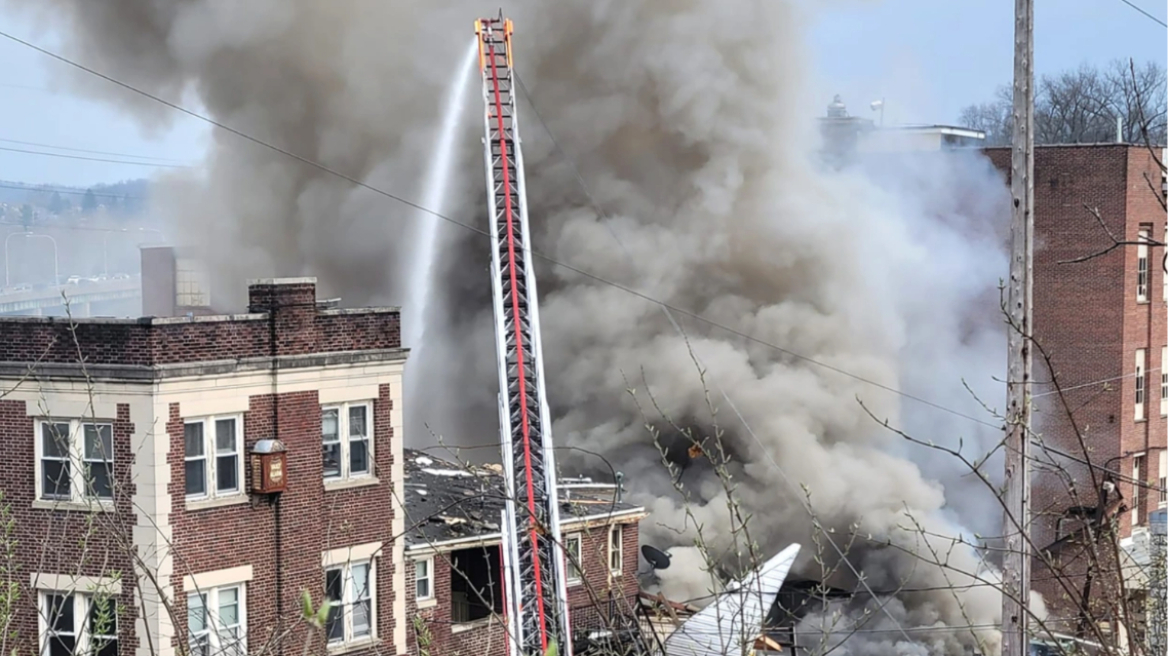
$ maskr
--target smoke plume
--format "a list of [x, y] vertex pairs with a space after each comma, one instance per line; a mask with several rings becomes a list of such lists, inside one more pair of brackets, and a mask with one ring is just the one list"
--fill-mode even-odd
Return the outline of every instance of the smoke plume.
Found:
[[[679, 495], [644, 424], [659, 426], [666, 441], [678, 438], [670, 422], [707, 434], [723, 430], [737, 494], [766, 557], [794, 540], [810, 546], [817, 529], [802, 505], [805, 487], [818, 524], [841, 539], [853, 528], [864, 537], [847, 548], [873, 589], [931, 588], [899, 596], [895, 610], [905, 627], [985, 625], [997, 619], [999, 598], [986, 586], [955, 593], [938, 589], [988, 569], [971, 549], [954, 556], [965, 575], [927, 565], [923, 534], [904, 528], [916, 522], [936, 535], [995, 533], [999, 515], [987, 491], [948, 457], [909, 444], [874, 421], [869, 413], [928, 441], [955, 446], [962, 437], [972, 458], [995, 437], [988, 428], [887, 392], [898, 388], [968, 414], [986, 415], [962, 384], [962, 378], [992, 406], [1000, 399], [991, 377], [1003, 367], [994, 286], [1006, 267], [995, 225], [1004, 214], [1002, 183], [975, 155], [903, 160], [831, 171], [814, 162], [821, 100], [805, 97], [807, 64], [801, 34], [807, 23], [794, 0], [694, 2], [663, 0], [516, 1], [506, 9], [516, 23], [516, 65], [538, 111], [567, 157], [551, 141], [526, 98], [520, 107], [535, 248], [542, 253], [753, 336], [757, 342], [682, 315], [683, 339], [657, 305], [542, 260], [538, 268], [548, 382], [558, 444], [602, 454], [626, 475], [630, 497], [649, 509], [642, 540], [673, 549], [678, 562], [695, 562], [695, 519], [713, 549], [726, 547], [729, 520], [724, 490], [708, 462], [678, 459], [689, 500]], [[471, 20], [494, 7], [467, 2], [425, 3], [348, 1], [62, 0], [35, 4], [46, 25], [65, 30], [64, 49], [84, 63], [161, 97], [198, 104], [216, 120], [381, 189], [414, 201], [440, 118], [441, 95], [470, 36]], [[343, 296], [346, 305], [403, 301], [418, 212], [303, 163], [217, 130], [204, 172], [162, 181], [157, 208], [185, 241], [206, 245], [218, 275], [217, 298], [238, 301], [244, 276], [316, 275], [325, 294]], [[455, 444], [490, 444], [496, 440], [495, 375], [486, 241], [478, 234], [446, 225], [425, 360], [409, 366], [424, 392], [406, 408], [412, 442], [426, 442], [432, 432]], [[931, 633], [859, 632], [847, 645], [856, 653], [956, 653], [971, 644], [968, 630]], [[485, 227], [477, 106], [459, 154], [460, 181], [448, 204], [456, 220]], [[134, 111], [148, 130], [184, 119], [165, 107], [97, 80], [78, 78], [78, 88]], [[707, 594], [711, 579], [700, 571], [679, 567], [661, 572], [660, 586], [675, 599]], [[594, 457], [567, 449], [561, 463], [604, 472]], [[854, 587], [850, 572], [840, 566], [835, 583]], [[803, 573], [818, 575], [812, 558], [804, 558]], [[577, 165], [592, 198], [579, 185], [571, 164]], [[723, 390], [751, 430], [732, 411]]]

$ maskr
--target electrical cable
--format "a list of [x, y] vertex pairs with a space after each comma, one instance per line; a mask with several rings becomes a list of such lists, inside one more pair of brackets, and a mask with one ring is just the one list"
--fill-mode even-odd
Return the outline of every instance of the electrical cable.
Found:
[[107, 158], [102, 158], [40, 151], [7, 147], [0, 146], [0, 151], [44, 156], [69, 159], [120, 164], [152, 167], [169, 168], [193, 168], [192, 166], [183, 164], [169, 164], [154, 162], [139, 162]]
[[[250, 135], [214, 119], [152, 94], [1, 30], [0, 36], [44, 55], [186, 115], [221, 129], [249, 142], [285, 156], [367, 190], [485, 237], [489, 237], [488, 231], [470, 225], [374, 186], [322, 164]], [[549, 263], [600, 283], [608, 285], [669, 310], [790, 356], [949, 414], [960, 417], [999, 430], [1001, 426], [944, 406], [923, 398], [871, 380], [747, 334], [696, 313], [664, 303], [644, 293], [559, 261], [532, 250], [533, 255]], [[1106, 472], [1121, 476], [1115, 472], [1044, 445], [1047, 450]]]
[[125, 153], [60, 146], [36, 142], [31, 142], [4, 138], [0, 138], [0, 142], [29, 146], [84, 153], [104, 155], [136, 159], [141, 159], [175, 163], [187, 163], [182, 160], [149, 156], [144, 156]]
[[1168, 28], [1168, 23], [1158, 18], [1129, 0], [1119, 0], [1141, 14], [1155, 22], [1163, 27]]

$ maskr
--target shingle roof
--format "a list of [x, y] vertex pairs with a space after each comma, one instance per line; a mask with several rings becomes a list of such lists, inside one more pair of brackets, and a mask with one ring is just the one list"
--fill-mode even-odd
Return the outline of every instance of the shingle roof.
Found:
[[[461, 539], [498, 535], [506, 497], [501, 465], [473, 465], [453, 463], [421, 451], [404, 449], [405, 539], [408, 546], [417, 547]], [[598, 517], [636, 513], [644, 509], [634, 505], [617, 501], [599, 486], [591, 489], [589, 479], [573, 480], [571, 485], [560, 492], [561, 525], [573, 518]]]

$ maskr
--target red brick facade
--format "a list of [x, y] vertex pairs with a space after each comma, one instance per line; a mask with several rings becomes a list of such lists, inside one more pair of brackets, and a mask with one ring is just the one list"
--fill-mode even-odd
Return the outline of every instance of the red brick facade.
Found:
[[[33, 574], [121, 578], [118, 656], [133, 656], [144, 642], [134, 633], [142, 602], [134, 595], [138, 577], [157, 578], [156, 589], [170, 586], [166, 623], [175, 625], [170, 644], [149, 645], [150, 653], [187, 653], [185, 576], [249, 566], [253, 572], [245, 584], [246, 630], [249, 653], [281, 654], [304, 645], [307, 631], [300, 619], [301, 593], [307, 590], [318, 606], [325, 597], [324, 553], [334, 549], [380, 542], [383, 548], [374, 555], [375, 643], [346, 654], [394, 653], [397, 562], [393, 562], [394, 460], [401, 447], [392, 419], [401, 384], [368, 384], [371, 406], [372, 477], [340, 486], [324, 485], [322, 456], [321, 399], [316, 389], [272, 394], [279, 377], [302, 366], [329, 366], [333, 379], [345, 382], [369, 365], [401, 366], [399, 315], [396, 310], [318, 310], [313, 281], [297, 280], [285, 285], [265, 281], [251, 288], [252, 315], [193, 319], [77, 320], [75, 344], [67, 321], [26, 318], [0, 318], [0, 365], [15, 372], [53, 364], [68, 365], [53, 371], [64, 389], [86, 386], [86, 375], [78, 363], [78, 350], [90, 371], [101, 370], [89, 384], [115, 386], [89, 392], [99, 401], [106, 395], [128, 394], [133, 401], [117, 404], [116, 418], [81, 413], [79, 404], [66, 412], [33, 399], [0, 399], [0, 445], [8, 456], [0, 467], [3, 502], [14, 518], [17, 571], [10, 575], [20, 585], [11, 643], [18, 653], [38, 654], [39, 625]], [[198, 408], [184, 412], [183, 403], [168, 403], [163, 418], [130, 415], [132, 404], [159, 392], [158, 364], [191, 364], [195, 392], [189, 397], [205, 406], [207, 399], [196, 390], [216, 391], [216, 372], [199, 370], [199, 362], [240, 360], [261, 358], [269, 365], [247, 369], [270, 381], [240, 392], [230, 405], [242, 407], [242, 458], [259, 439], [277, 438], [287, 450], [287, 490], [277, 497], [248, 494], [251, 468], [243, 466], [242, 493], [222, 500], [226, 503], [187, 507], [184, 455], [184, 422], [203, 413]], [[114, 511], [57, 510], [36, 499], [36, 421], [39, 416], [113, 421]], [[164, 550], [174, 566], [170, 577], [147, 571], [131, 554], [153, 559], [136, 535], [146, 503], [132, 469], [144, 464], [133, 439], [136, 428], [166, 454], [168, 512], [150, 520], [164, 523], [172, 531]], [[327, 355], [321, 362], [272, 362], [271, 357]], [[24, 394], [36, 396], [39, 378], [20, 382]], [[127, 365], [137, 365], [137, 372], [119, 381]], [[317, 636], [314, 654], [324, 651]], [[249, 387], [223, 378], [223, 384]]]
[[[608, 562], [608, 537], [610, 524], [602, 523], [586, 528], [565, 527], [565, 538], [577, 533], [581, 535], [583, 578], [579, 583], [569, 583], [568, 592], [573, 633], [586, 629], [607, 627], [606, 619], [613, 613], [632, 614], [639, 585], [636, 575], [639, 559], [638, 517], [614, 520], [622, 523], [622, 572], [610, 577]], [[498, 621], [484, 621], [464, 627], [453, 623], [451, 615], [451, 581], [452, 571], [450, 550], [440, 548], [433, 558], [435, 603], [419, 607], [416, 597], [415, 559], [407, 553], [407, 614], [411, 619], [409, 641], [410, 655], [416, 656], [504, 656], [506, 647], [506, 632]]]
[[[1137, 301], [1137, 247], [1119, 247], [1082, 263], [1069, 262], [1107, 250], [1114, 244], [1108, 230], [1119, 240], [1136, 243], [1142, 227], [1158, 245], [1165, 239], [1165, 211], [1156, 196], [1161, 196], [1161, 171], [1146, 148], [1121, 144], [1037, 147], [1034, 180], [1035, 200], [1034, 327], [1038, 344], [1050, 357], [1049, 371], [1040, 352], [1035, 354], [1035, 378], [1050, 382], [1052, 374], [1064, 391], [1065, 405], [1051, 384], [1035, 386], [1035, 428], [1047, 443], [1097, 466], [1094, 478], [1086, 464], [1069, 461], [1060, 464], [1074, 477], [1073, 484], [1049, 468], [1036, 467], [1033, 477], [1033, 537], [1036, 547], [1049, 550], [1075, 580], [1070, 586], [1077, 591], [1084, 585], [1083, 547], [1074, 536], [1085, 521], [1067, 512], [1071, 506], [1099, 506], [1099, 489], [1108, 477], [1100, 468], [1120, 473], [1111, 477], [1123, 499], [1111, 493], [1104, 512], [1117, 518], [1121, 537], [1132, 535], [1132, 500], [1140, 499], [1139, 524], [1146, 526], [1148, 513], [1161, 505], [1158, 491], [1145, 490], [1138, 495], [1131, 481], [1136, 456], [1144, 455], [1139, 480], [1158, 487], [1160, 453], [1165, 449], [1167, 417], [1161, 413], [1161, 394], [1162, 348], [1168, 344], [1162, 245], [1148, 246], [1146, 301]], [[1136, 420], [1136, 349], [1144, 349], [1144, 419]], [[1050, 575], [1035, 565], [1036, 588], [1044, 592], [1052, 606], [1068, 596], [1042, 577]], [[1010, 150], [993, 148], [986, 153], [998, 168], [1009, 175]], [[1113, 591], [1097, 576], [1093, 598], [1105, 598]], [[1106, 230], [1091, 213], [1096, 208]]]

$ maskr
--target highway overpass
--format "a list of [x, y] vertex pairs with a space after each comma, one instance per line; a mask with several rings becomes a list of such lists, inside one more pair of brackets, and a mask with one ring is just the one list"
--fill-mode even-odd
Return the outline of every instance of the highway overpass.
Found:
[[141, 298], [141, 289], [140, 278], [136, 278], [96, 281], [88, 281], [81, 284], [69, 284], [56, 287], [50, 286], [42, 288], [0, 294], [0, 315], [64, 315], [67, 302], [70, 314], [77, 317], [94, 316], [94, 304], [106, 305], [121, 300], [120, 306], [132, 300]]

